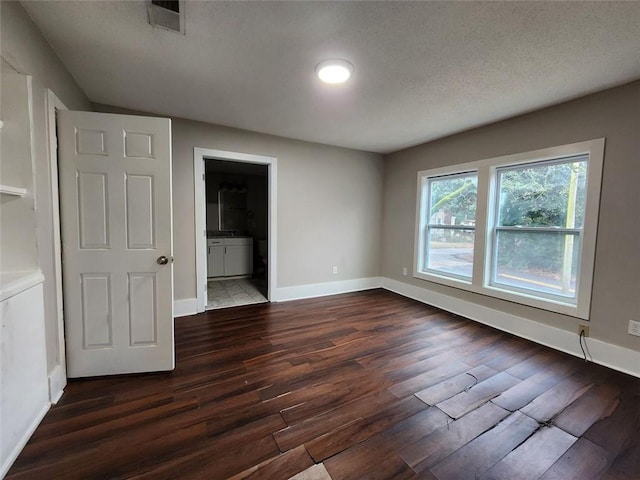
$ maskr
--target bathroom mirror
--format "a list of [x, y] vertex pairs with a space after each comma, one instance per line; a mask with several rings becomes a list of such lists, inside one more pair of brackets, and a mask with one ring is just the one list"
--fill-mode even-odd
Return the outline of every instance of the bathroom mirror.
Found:
[[247, 193], [242, 191], [218, 190], [218, 197], [219, 221], [219, 231], [229, 231], [242, 232], [246, 230], [247, 222]]

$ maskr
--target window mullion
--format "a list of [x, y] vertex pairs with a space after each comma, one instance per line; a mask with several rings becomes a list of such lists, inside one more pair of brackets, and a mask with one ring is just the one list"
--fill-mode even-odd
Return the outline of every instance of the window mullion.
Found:
[[487, 246], [487, 229], [490, 228], [487, 224], [487, 214], [491, 207], [490, 202], [489, 190], [491, 178], [489, 166], [481, 166], [477, 171], [477, 192], [476, 215], [473, 268], [472, 283], [474, 287], [481, 288], [484, 282], [484, 279], [487, 274], [486, 270], [487, 266], [485, 261], [488, 257]]

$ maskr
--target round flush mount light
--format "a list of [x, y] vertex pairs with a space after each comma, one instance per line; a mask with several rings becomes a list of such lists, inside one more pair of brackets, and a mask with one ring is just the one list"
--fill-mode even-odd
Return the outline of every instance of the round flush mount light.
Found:
[[316, 67], [316, 72], [318, 76], [323, 82], [331, 84], [337, 84], [346, 82], [350, 77], [354, 69], [354, 65], [343, 59], [327, 59], [320, 62]]

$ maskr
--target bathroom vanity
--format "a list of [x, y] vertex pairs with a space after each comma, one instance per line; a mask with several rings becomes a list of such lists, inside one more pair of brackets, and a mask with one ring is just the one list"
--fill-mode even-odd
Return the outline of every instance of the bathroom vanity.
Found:
[[207, 275], [209, 278], [214, 277], [224, 277], [247, 276], [253, 274], [253, 239], [250, 237], [220, 237], [207, 238]]

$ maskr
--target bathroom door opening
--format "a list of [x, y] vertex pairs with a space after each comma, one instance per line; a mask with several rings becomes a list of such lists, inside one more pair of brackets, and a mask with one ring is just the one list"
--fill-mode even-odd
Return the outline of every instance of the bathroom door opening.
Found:
[[194, 173], [196, 181], [196, 274], [198, 282], [197, 302], [199, 311], [271, 301], [274, 294], [276, 269], [276, 162], [276, 158], [206, 149], [195, 147], [194, 152]]
[[235, 306], [267, 302], [268, 276], [268, 165], [212, 159], [205, 159], [205, 183], [207, 246], [207, 310]]

